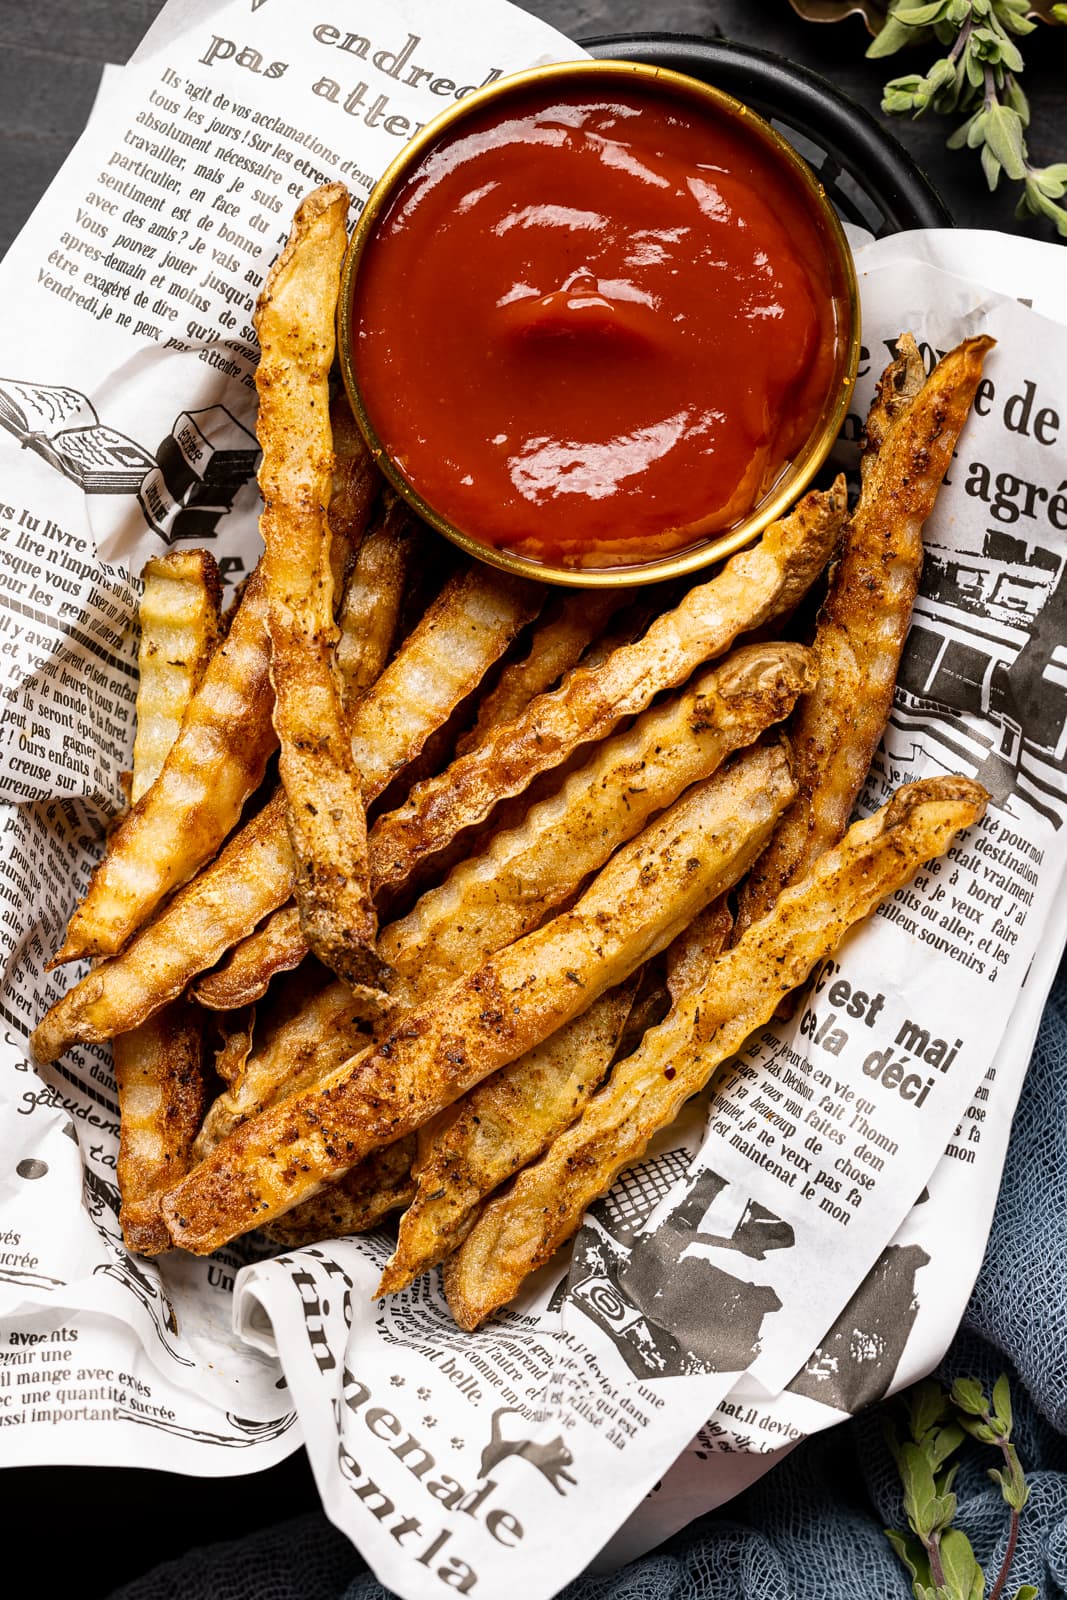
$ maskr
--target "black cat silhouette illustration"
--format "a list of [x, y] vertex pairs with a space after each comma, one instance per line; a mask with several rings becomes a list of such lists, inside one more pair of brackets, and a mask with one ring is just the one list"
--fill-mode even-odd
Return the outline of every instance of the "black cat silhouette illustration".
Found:
[[500, 1461], [510, 1455], [520, 1457], [536, 1468], [560, 1495], [568, 1493], [562, 1483], [576, 1484], [576, 1480], [566, 1469], [573, 1464], [573, 1457], [561, 1436], [546, 1442], [538, 1442], [522, 1437], [510, 1441], [503, 1436], [502, 1419], [508, 1415], [522, 1416], [515, 1408], [504, 1407], [493, 1411], [491, 1422], [491, 1437], [482, 1454], [479, 1471], [480, 1478], [485, 1480]]

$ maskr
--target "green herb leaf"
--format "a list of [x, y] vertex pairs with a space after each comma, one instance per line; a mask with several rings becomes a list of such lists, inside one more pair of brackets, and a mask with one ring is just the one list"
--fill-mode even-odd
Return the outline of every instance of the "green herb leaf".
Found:
[[[1024, 1584], [1019, 1587], [1012, 1600], [1039, 1600], [1039, 1591], [1034, 1585]], [[1067, 6], [1053, 9], [1063, 10], [1067, 13]], [[1062, 20], [1067, 21], [1067, 14]]]
[[1013, 1417], [1009, 1381], [1006, 1374], [1001, 1374], [994, 1385], [992, 1393], [992, 1412], [994, 1420], [999, 1422], [1004, 1436], [1010, 1435], [1013, 1422]]
[[[1005, 106], [994, 104], [989, 110], [985, 126], [985, 138], [987, 144], [1009, 177], [1017, 181], [1024, 180], [1026, 173], [1026, 149], [1021, 121], [1015, 112]], [[1006, 1428], [1001, 1431], [1010, 1431], [1011, 1413], [1009, 1399]], [[994, 1415], [999, 1417], [999, 1413], [994, 1391]]]
[[933, 1474], [920, 1447], [909, 1440], [901, 1446], [899, 1462], [904, 1492], [904, 1505], [909, 1522], [921, 1539], [928, 1539], [939, 1525], [940, 1500], [937, 1494]]
[[951, 1402], [957, 1409], [974, 1416], [982, 1416], [987, 1409], [985, 1396], [983, 1388], [975, 1379], [959, 1378], [953, 1383], [950, 1393]]
[[890, 14], [881, 29], [867, 49], [866, 56], [871, 59], [887, 56], [894, 53], [905, 45], [910, 44], [916, 37], [915, 30], [907, 28], [898, 22], [894, 15]]
[[907, 1396], [907, 1409], [913, 1439], [918, 1442], [941, 1422], [950, 1420], [950, 1408], [942, 1387], [935, 1379], [926, 1379], [915, 1385]]
[[921, 1542], [915, 1535], [886, 1529], [885, 1534], [897, 1556], [907, 1569], [915, 1585], [929, 1585], [931, 1581], [930, 1563], [929, 1558]]
[[916, 28], [931, 24], [942, 17], [946, 9], [945, 0], [933, 0], [933, 3], [908, 6], [899, 6], [894, 9], [893, 16], [898, 23], [910, 28]]
[[984, 1578], [968, 1538], [959, 1529], [949, 1529], [943, 1536], [940, 1543], [940, 1557], [946, 1581], [946, 1587], [955, 1600], [981, 1600], [985, 1587]]

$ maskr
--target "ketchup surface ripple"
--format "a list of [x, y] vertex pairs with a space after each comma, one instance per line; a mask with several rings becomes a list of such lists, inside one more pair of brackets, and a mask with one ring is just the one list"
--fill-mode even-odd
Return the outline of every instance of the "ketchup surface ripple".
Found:
[[534, 87], [449, 130], [400, 185], [366, 244], [353, 303], [353, 365], [370, 422], [400, 471], [433, 509], [472, 538], [535, 559], [573, 567], [630, 564], [669, 554], [739, 523], [763, 497], [819, 419], [832, 378], [837, 333], [827, 251], [806, 199], [744, 124], [665, 91], [627, 86], [604, 89]]

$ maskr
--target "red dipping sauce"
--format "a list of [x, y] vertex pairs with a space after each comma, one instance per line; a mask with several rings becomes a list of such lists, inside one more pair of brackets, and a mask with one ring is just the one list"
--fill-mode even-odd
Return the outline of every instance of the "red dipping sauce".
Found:
[[742, 118], [642, 79], [583, 81], [526, 85], [445, 129], [396, 187], [363, 246], [350, 305], [353, 369], [366, 420], [400, 474], [437, 516], [482, 544], [569, 569], [627, 566], [664, 557], [737, 525], [761, 502], [818, 425], [841, 384], [839, 327], [842, 281], [809, 193]]

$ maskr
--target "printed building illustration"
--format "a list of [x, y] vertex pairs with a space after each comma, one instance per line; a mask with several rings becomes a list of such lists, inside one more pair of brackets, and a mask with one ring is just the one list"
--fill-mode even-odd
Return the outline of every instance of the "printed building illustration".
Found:
[[987, 529], [978, 549], [966, 551], [929, 543], [891, 723], [900, 733], [922, 733], [923, 743], [944, 754], [946, 766], [978, 778], [1000, 804], [1011, 798], [1059, 825], [1067, 815], [1062, 774], [1067, 770], [1067, 561], [1055, 552], [996, 529]]

